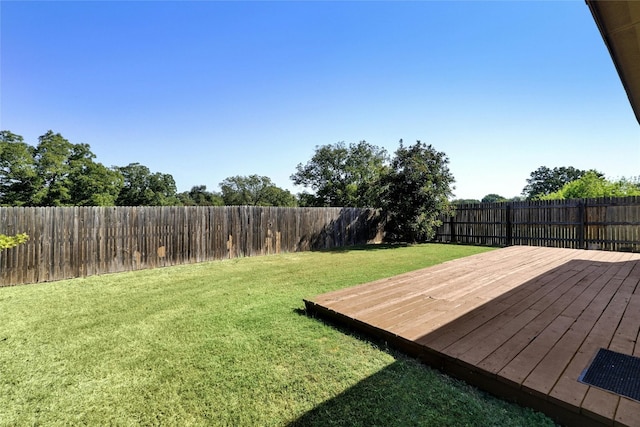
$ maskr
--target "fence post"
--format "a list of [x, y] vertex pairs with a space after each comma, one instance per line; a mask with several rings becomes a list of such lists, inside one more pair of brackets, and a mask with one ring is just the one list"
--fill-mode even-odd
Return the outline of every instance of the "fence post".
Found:
[[585, 242], [585, 230], [586, 226], [585, 209], [585, 205], [583, 201], [579, 201], [577, 207], [577, 224], [578, 228], [577, 232], [578, 236], [578, 249], [586, 249]]
[[511, 246], [512, 244], [512, 230], [511, 209], [511, 205], [509, 202], [506, 206], [505, 218], [506, 222], [506, 246]]
[[455, 214], [451, 216], [450, 217], [449, 221], [450, 227], [450, 240], [452, 243], [456, 243], [457, 241], [457, 239], [455, 227], [455, 222], [454, 217], [455, 219]]

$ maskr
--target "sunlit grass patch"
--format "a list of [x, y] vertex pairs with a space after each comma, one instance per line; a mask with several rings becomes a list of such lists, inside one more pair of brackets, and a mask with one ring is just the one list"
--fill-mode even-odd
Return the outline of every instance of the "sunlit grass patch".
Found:
[[0, 425], [76, 425], [289, 425], [375, 425], [390, 425], [459, 425], [530, 425], [549, 423], [547, 419], [528, 410], [494, 399], [368, 340], [302, 314], [303, 298], [477, 253], [489, 249], [465, 246], [419, 245], [407, 247], [365, 248], [332, 252], [297, 253], [232, 260], [0, 289]]

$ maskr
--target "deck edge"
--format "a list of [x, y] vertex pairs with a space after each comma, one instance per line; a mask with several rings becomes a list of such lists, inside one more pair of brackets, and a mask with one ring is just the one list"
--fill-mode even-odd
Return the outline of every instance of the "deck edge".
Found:
[[303, 299], [307, 314], [343, 326], [350, 328], [371, 338], [384, 341], [388, 346], [418, 360], [422, 363], [452, 377], [463, 381], [494, 396], [543, 413], [561, 425], [587, 427], [600, 427], [602, 423], [577, 408], [570, 408], [556, 403], [547, 396], [543, 397], [529, 392], [519, 385], [506, 383], [505, 379], [464, 362], [403, 337], [389, 332], [338, 312], [307, 299]]

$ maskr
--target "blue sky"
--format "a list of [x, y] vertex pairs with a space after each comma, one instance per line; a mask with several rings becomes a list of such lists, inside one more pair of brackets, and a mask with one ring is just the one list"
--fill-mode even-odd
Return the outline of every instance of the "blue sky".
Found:
[[221, 180], [232, 175], [267, 175], [278, 185], [298, 193], [289, 178], [298, 163], [307, 163], [317, 145], [364, 140], [394, 152], [401, 138], [407, 143], [425, 141], [448, 155], [458, 198], [480, 198], [492, 192], [508, 197], [519, 195], [530, 173], [539, 167], [572, 166], [583, 169], [596, 168], [611, 178], [640, 176], [640, 130], [618, 76], [585, 1], [519, 1], [327, 2], [107, 1], [42, 2], [0, 1], [0, 128], [22, 135], [32, 146], [49, 128], [75, 143], [88, 143], [100, 162], [109, 166], [139, 162], [154, 171], [172, 174], [180, 192], [199, 184], [216, 191]]

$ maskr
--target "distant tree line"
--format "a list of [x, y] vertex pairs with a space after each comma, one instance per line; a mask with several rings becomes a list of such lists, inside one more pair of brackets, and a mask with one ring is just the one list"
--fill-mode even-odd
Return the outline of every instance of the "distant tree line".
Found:
[[269, 177], [256, 175], [227, 177], [219, 184], [220, 192], [208, 191], [205, 185], [194, 186], [188, 191], [177, 193], [175, 181], [170, 174], [154, 172], [140, 163], [107, 167], [97, 161], [88, 144], [73, 144], [57, 133], [50, 131], [39, 137], [36, 147], [25, 143], [22, 137], [7, 131], [0, 131], [0, 206], [145, 206], [170, 205], [203, 206], [244, 205], [262, 206], [369, 207], [382, 209], [387, 223], [387, 237], [391, 240], [413, 242], [430, 240], [443, 214], [451, 214], [458, 203], [465, 203], [614, 196], [640, 195], [640, 180], [622, 178], [617, 181], [608, 181], [599, 171], [562, 167], [550, 168], [543, 166], [532, 172], [520, 196], [508, 199], [498, 194], [488, 194], [480, 200], [468, 199], [452, 200], [454, 178], [448, 167], [449, 160], [445, 153], [437, 151], [433, 146], [420, 142], [407, 146], [400, 140], [398, 148], [391, 157], [384, 149], [363, 141], [348, 144], [341, 142], [316, 147], [314, 155], [307, 162], [298, 164], [290, 180], [306, 189], [296, 196], [289, 191], [276, 186]]
[[317, 147], [314, 156], [305, 164], [299, 164], [291, 178], [295, 184], [311, 190], [303, 192], [296, 197], [290, 192], [275, 185], [269, 177], [254, 175], [229, 177], [220, 182], [220, 192], [210, 192], [205, 185], [193, 186], [190, 191], [177, 193], [175, 181], [170, 174], [154, 172], [140, 163], [108, 167], [97, 161], [88, 144], [72, 144], [60, 134], [49, 131], [39, 137], [37, 146], [28, 145], [21, 136], [8, 131], [0, 131], [0, 206], [97, 206], [195, 205], [313, 206], [374, 207], [384, 209], [388, 225], [388, 235], [392, 240], [421, 241], [431, 238], [442, 213], [451, 212], [450, 200], [454, 179], [448, 168], [448, 158], [432, 146], [418, 142], [406, 147], [401, 140], [394, 157], [390, 157], [385, 150], [362, 141], [356, 144], [339, 143]]
[[0, 131], [0, 206], [103, 206], [222, 205], [246, 205], [297, 206], [296, 197], [287, 190], [277, 187], [270, 178], [253, 175], [246, 177], [238, 176], [226, 178], [220, 185], [221, 192], [208, 192], [205, 185], [195, 186], [189, 191], [178, 193], [174, 178], [170, 174], [154, 172], [140, 163], [109, 167], [95, 161], [96, 157], [88, 144], [74, 144], [65, 139], [61, 134], [50, 131], [39, 137], [37, 146], [32, 146], [23, 141], [23, 137], [8, 131]]
[[480, 200], [476, 199], [457, 199], [453, 201], [454, 204], [473, 203], [487, 203], [530, 200], [552, 200], [586, 198], [640, 196], [640, 176], [628, 178], [624, 177], [614, 180], [606, 179], [604, 174], [596, 170], [583, 170], [572, 167], [556, 167], [552, 168], [541, 166], [530, 174], [526, 181], [527, 185], [523, 188], [521, 197], [506, 198], [497, 194], [488, 194]]
[[640, 177], [630, 178], [622, 177], [616, 180], [612, 180], [605, 178], [603, 173], [596, 170], [582, 170], [571, 167], [556, 167], [552, 169], [543, 166], [532, 172], [522, 193], [528, 200], [550, 200], [584, 198], [615, 197], [636, 196], [640, 195]]

